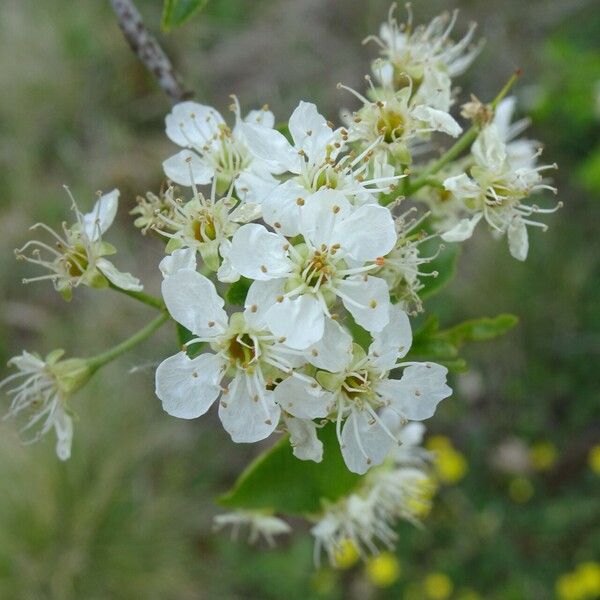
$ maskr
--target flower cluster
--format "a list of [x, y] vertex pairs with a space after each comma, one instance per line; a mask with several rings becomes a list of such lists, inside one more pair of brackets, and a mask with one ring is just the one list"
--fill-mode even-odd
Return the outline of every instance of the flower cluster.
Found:
[[[231, 126], [215, 108], [191, 101], [176, 104], [166, 118], [166, 135], [180, 150], [162, 163], [167, 182], [160, 193], [138, 197], [134, 225], [144, 234], [150, 231], [166, 243], [160, 266], [162, 299], [147, 295], [136, 277], [119, 271], [106, 257], [117, 251], [102, 238], [117, 214], [119, 191], [100, 194], [91, 212], [81, 213], [73, 200], [75, 224], [63, 224], [60, 234], [43, 224], [35, 225], [51, 236], [54, 244], [33, 240], [15, 252], [18, 257], [50, 272], [24, 281], [48, 280], [67, 300], [78, 285], [117, 290], [160, 311], [158, 317], [133, 336], [94, 358], [61, 360], [62, 353], [52, 353], [44, 360], [26, 352], [10, 361], [20, 371], [1, 382], [12, 399], [10, 415], [28, 415], [27, 428], [41, 423], [40, 434], [55, 429], [60, 458], [69, 458], [72, 422], [66, 399], [100, 367], [135, 346], [171, 317], [185, 334], [178, 352], [162, 361], [156, 369], [155, 390], [167, 414], [188, 420], [200, 417], [216, 404], [220, 421], [234, 442], [254, 444], [276, 433], [285, 433], [298, 460], [323, 461], [322, 427], [334, 428], [346, 468], [364, 477], [355, 493], [326, 506], [312, 528], [318, 556], [323, 550], [331, 561], [346, 540], [366, 552], [394, 542], [393, 524], [400, 518], [415, 520], [427, 507], [430, 480], [423, 468], [426, 455], [419, 447], [422, 424], [450, 394], [446, 366], [429, 360], [427, 343], [412, 351], [413, 335], [409, 316], [422, 310], [428, 278], [437, 277], [436, 259], [446, 244], [466, 241], [482, 221], [496, 236], [507, 236], [510, 254], [523, 261], [529, 250], [528, 227], [546, 228], [534, 216], [555, 211], [529, 202], [531, 194], [556, 191], [543, 176], [553, 165], [538, 165], [539, 143], [519, 137], [528, 122], [514, 121], [515, 99], [507, 96], [515, 76], [489, 105], [472, 96], [455, 117], [451, 113], [458, 94], [451, 81], [467, 69], [480, 50], [473, 24], [457, 42], [451, 39], [458, 13], [437, 17], [428, 25], [398, 24], [393, 7], [377, 36], [370, 37], [380, 48], [363, 92], [338, 84], [355, 107], [341, 111], [339, 125], [327, 120], [312, 102], [300, 101], [286, 122], [275, 127], [275, 115], [265, 106], [243, 117], [239, 102], [233, 96]], [[266, 512], [244, 512], [219, 518], [218, 525], [250, 525], [251, 538], [287, 533], [287, 524]]]
[[[410, 192], [414, 173], [431, 168], [426, 160], [420, 168], [416, 160], [431, 150], [433, 133], [457, 137], [463, 129], [449, 112], [452, 104], [451, 77], [461, 73], [477, 55], [479, 46], [470, 47], [474, 27], [456, 44], [449, 37], [457, 18], [438, 17], [427, 27], [398, 26], [392, 11], [376, 40], [383, 55], [374, 62], [366, 96], [348, 88], [360, 102], [359, 108], [344, 115], [345, 124], [337, 127], [320, 114], [315, 104], [301, 100], [285, 125], [275, 128], [273, 114], [265, 108], [242, 118], [238, 101], [234, 98], [235, 123], [231, 129], [215, 109], [193, 102], [178, 103], [166, 119], [167, 136], [185, 149], [163, 163], [166, 175], [184, 189], [180, 196], [169, 190], [164, 199], [165, 210], [156, 209], [151, 227], [167, 239], [167, 256], [161, 264], [163, 299], [172, 318], [192, 333], [190, 344], [205, 344], [206, 351], [191, 357], [186, 348], [161, 363], [156, 372], [156, 392], [168, 414], [195, 419], [216, 403], [222, 424], [235, 442], [256, 442], [276, 431], [287, 431], [297, 458], [320, 461], [323, 450], [316, 431], [326, 421], [335, 422], [340, 447], [348, 469], [359, 474], [383, 462], [398, 441], [385, 419], [391, 411], [405, 422], [431, 418], [439, 402], [451, 394], [443, 365], [406, 359], [413, 338], [407, 313], [423, 308], [419, 296], [424, 277], [436, 274], [422, 268], [437, 255], [420, 253], [420, 243], [438, 236], [448, 242], [464, 241], [483, 217], [497, 233], [507, 233], [512, 254], [523, 260], [527, 252], [527, 225], [537, 224], [529, 218], [534, 212], [548, 212], [522, 202], [531, 192], [551, 188], [542, 181], [533, 142], [513, 139], [523, 130], [523, 123], [510, 124], [514, 101], [510, 98], [493, 109], [474, 100], [462, 109], [476, 124], [477, 131], [469, 156], [444, 165], [443, 176], [413, 197], [430, 205], [434, 235], [420, 227], [430, 213], [416, 218], [394, 212], [400, 190]], [[220, 290], [237, 281], [245, 285], [244, 305], [228, 307]], [[362, 346], [353, 341], [352, 330], [363, 329], [371, 342]], [[197, 186], [211, 184], [208, 198]], [[197, 269], [197, 253], [202, 257], [202, 274]]]
[[[402, 418], [418, 420], [431, 417], [438, 402], [449, 395], [445, 368], [432, 363], [402, 362], [411, 345], [410, 323], [403, 309], [390, 303], [390, 289], [385, 278], [370, 274], [386, 265], [386, 256], [397, 250], [398, 236], [393, 212], [378, 203], [378, 194], [388, 193], [398, 176], [366, 176], [377, 169], [372, 146], [355, 156], [347, 143], [347, 129], [334, 130], [312, 103], [301, 102], [288, 121], [292, 143], [276, 130], [254, 122], [235, 125], [243, 133], [244, 151], [254, 156], [251, 164], [275, 165], [281, 181], [264, 198], [253, 191], [249, 197], [263, 199], [258, 208], [264, 222], [239, 222], [257, 216], [245, 201], [233, 209], [232, 188], [239, 183], [239, 171], [231, 180], [226, 198], [216, 199], [218, 185], [213, 178], [210, 201], [196, 190], [193, 159], [179, 158], [188, 168], [193, 196], [188, 202], [173, 201], [171, 212], [156, 229], [170, 238], [166, 249], [173, 252], [161, 263], [163, 299], [172, 317], [196, 336], [190, 343], [207, 342], [212, 350], [191, 358], [184, 350], [160, 364], [156, 377], [156, 391], [166, 411], [177, 417], [192, 418], [202, 415], [219, 399], [219, 418], [235, 442], [256, 442], [269, 436], [278, 426], [288, 431], [296, 457], [320, 461], [323, 449], [316, 433], [317, 423], [325, 418], [336, 422], [341, 449], [349, 469], [361, 473], [384, 460], [396, 439], [379, 413], [387, 406]], [[201, 254], [205, 268], [216, 273], [217, 282], [231, 282], [243, 277], [250, 281], [243, 310], [228, 315], [214, 282], [196, 270], [196, 250]], [[371, 334], [373, 340], [367, 351], [354, 343], [343, 320], [350, 319]], [[214, 114], [206, 107], [187, 102], [185, 108], [191, 115]], [[404, 368], [401, 379], [390, 379], [390, 370]]]
[[417, 523], [428, 514], [435, 487], [427, 469], [428, 453], [420, 446], [425, 428], [421, 423], [410, 423], [402, 428], [397, 435], [403, 446], [395, 450], [384, 464], [371, 472], [356, 491], [325, 507], [322, 513], [316, 517], [311, 532], [315, 540], [315, 562], [319, 562], [323, 551], [331, 564], [335, 566], [338, 553], [349, 542], [361, 555], [378, 553], [382, 545], [392, 549], [398, 537], [393, 527], [399, 519]]

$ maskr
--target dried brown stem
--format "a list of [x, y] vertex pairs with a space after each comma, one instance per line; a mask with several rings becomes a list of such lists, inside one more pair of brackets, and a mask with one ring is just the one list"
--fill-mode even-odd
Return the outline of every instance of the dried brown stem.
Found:
[[118, 20], [119, 26], [130, 46], [139, 59], [156, 80], [160, 87], [170, 99], [173, 104], [192, 97], [194, 93], [186, 89], [181, 78], [174, 68], [171, 62], [154, 37], [149, 32], [144, 24], [140, 14], [132, 0], [109, 0]]

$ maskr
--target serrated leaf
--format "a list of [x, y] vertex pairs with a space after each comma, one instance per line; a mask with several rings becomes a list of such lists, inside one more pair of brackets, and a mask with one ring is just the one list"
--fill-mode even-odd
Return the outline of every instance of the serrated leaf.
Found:
[[445, 330], [437, 333], [438, 338], [454, 345], [458, 348], [467, 342], [475, 342], [486, 341], [505, 334], [518, 323], [518, 319], [515, 315], [507, 314], [501, 314], [493, 318], [484, 317], [467, 321]]
[[253, 281], [242, 276], [237, 282], [231, 284], [225, 295], [227, 302], [232, 305], [239, 306], [243, 306], [250, 286]]
[[467, 370], [467, 362], [458, 356], [460, 348], [467, 342], [480, 342], [489, 340], [504, 334], [517, 324], [518, 320], [516, 316], [508, 314], [502, 314], [492, 318], [484, 317], [463, 322], [448, 329], [439, 330], [439, 323], [437, 317], [431, 315], [419, 330], [415, 332], [412, 345], [408, 356], [409, 360], [430, 360], [445, 365], [449, 370], [458, 372]]
[[167, 32], [174, 28], [182, 25], [186, 22], [196, 13], [204, 8], [209, 0], [164, 0], [161, 24], [163, 30]]
[[275, 445], [260, 456], [242, 473], [231, 490], [218, 500], [219, 504], [228, 508], [265, 509], [288, 515], [298, 515], [320, 511], [323, 500], [334, 501], [352, 491], [360, 481], [360, 476], [350, 472], [344, 463], [335, 432], [335, 424], [329, 424], [317, 432], [324, 446], [323, 462], [319, 463], [300, 460], [294, 456], [287, 436], [283, 436]]

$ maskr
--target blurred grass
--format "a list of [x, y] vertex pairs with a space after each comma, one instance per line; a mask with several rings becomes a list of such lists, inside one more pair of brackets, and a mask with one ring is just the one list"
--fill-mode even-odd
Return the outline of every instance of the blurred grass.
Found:
[[[301, 534], [275, 551], [249, 548], [211, 531], [212, 498], [227, 487], [257, 449], [232, 445], [211, 416], [188, 424], [163, 415], [153, 393], [151, 365], [172, 349], [173, 335], [169, 330], [102, 374], [76, 398], [77, 423], [72, 461], [64, 465], [54, 459], [51, 440], [22, 448], [9, 424], [0, 429], [0, 597], [25, 599], [114, 598], [427, 598], [423, 582], [431, 572], [448, 575], [454, 590], [449, 596], [509, 600], [552, 598], [557, 577], [600, 555], [599, 477], [587, 465], [589, 449], [600, 441], [597, 365], [600, 341], [598, 221], [599, 57], [595, 43], [600, 33], [599, 17], [591, 2], [509, 1], [463, 0], [462, 24], [476, 18], [489, 44], [461, 86], [486, 99], [516, 67], [525, 67], [525, 76], [519, 91], [534, 119], [531, 135], [544, 142], [547, 162], [559, 162], [558, 185], [566, 207], [549, 220], [550, 232], [533, 234], [531, 258], [523, 265], [511, 260], [504, 246], [482, 235], [467, 246], [457, 280], [431, 304], [445, 323], [509, 311], [520, 315], [520, 326], [505, 339], [470, 351], [471, 372], [455, 381], [456, 393], [430, 424], [434, 433], [445, 433], [469, 463], [465, 479], [444, 486], [424, 530], [400, 526], [400, 579], [387, 590], [373, 587], [360, 565], [342, 573], [312, 572], [310, 540]], [[120, 248], [115, 263], [142, 276], [156, 292], [159, 248], [132, 230], [127, 214], [136, 194], [161, 186], [160, 162], [172, 150], [163, 133], [162, 120], [168, 105], [123, 42], [107, 4], [7, 0], [0, 8], [0, 351], [4, 359], [26, 347], [43, 352], [62, 346], [75, 356], [95, 353], [143, 323], [150, 311], [109, 292], [78, 290], [70, 307], [43, 285], [24, 288], [17, 283], [30, 271], [14, 261], [11, 250], [28, 239], [27, 227], [39, 219], [56, 225], [70, 214], [62, 183], [70, 184], [83, 209], [91, 204], [96, 189], [121, 188], [120, 220], [108, 238]], [[346, 100], [334, 90], [337, 80], [359, 87], [373, 50], [361, 48], [360, 40], [386, 16], [386, 1], [210, 0], [208, 9], [164, 42], [200, 99], [225, 110], [228, 92], [237, 92], [245, 108], [268, 101], [282, 119], [300, 97], [318, 101], [331, 117]], [[534, 470], [528, 452], [539, 441], [554, 446], [558, 459], [545, 471]], [[439, 0], [414, 4], [419, 17], [429, 18], [451, 4]], [[147, 19], [158, 30], [160, 7], [158, 0], [138, 2]]]

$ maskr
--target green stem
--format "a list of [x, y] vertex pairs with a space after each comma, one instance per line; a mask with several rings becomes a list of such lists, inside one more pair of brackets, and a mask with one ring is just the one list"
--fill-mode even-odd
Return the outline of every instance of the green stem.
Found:
[[[443, 156], [433, 163], [421, 173], [419, 177], [407, 185], [407, 187], [405, 195], [409, 195], [429, 184], [432, 175], [436, 174], [440, 170], [448, 163], [452, 161], [462, 154], [475, 140], [479, 131], [478, 125], [473, 125], [445, 152]], [[517, 71], [511, 77], [490, 104], [491, 108], [495, 109], [501, 100], [505, 97], [519, 77], [521, 72]]]
[[159, 298], [143, 292], [134, 291], [126, 290], [122, 289], [111, 283], [109, 283], [109, 287], [114, 290], [128, 296], [141, 302], [147, 305], [162, 311], [166, 309], [164, 302]]
[[143, 341], [148, 338], [168, 320], [169, 316], [167, 312], [162, 312], [162, 314], [155, 318], [144, 327], [127, 339], [106, 351], [87, 360], [87, 361], [93, 373], [103, 366], [127, 352]]

